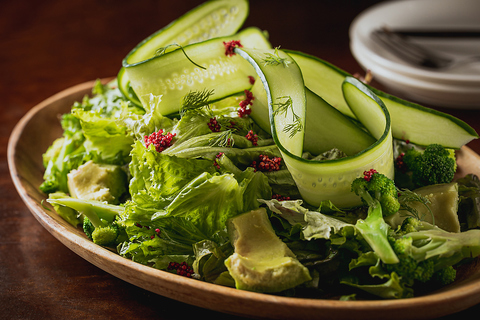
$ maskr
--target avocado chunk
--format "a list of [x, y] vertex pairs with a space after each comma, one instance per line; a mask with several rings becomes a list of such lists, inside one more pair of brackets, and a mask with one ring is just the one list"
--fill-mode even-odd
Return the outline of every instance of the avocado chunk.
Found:
[[67, 176], [70, 196], [74, 198], [89, 200], [104, 201], [113, 204], [117, 204], [122, 196], [127, 192], [128, 182], [126, 173], [121, 167], [116, 165], [98, 164], [90, 160], [76, 169], [72, 170]]
[[[456, 182], [451, 183], [431, 185], [412, 190], [416, 193], [427, 198], [430, 202], [428, 205], [433, 213], [434, 221], [433, 221], [431, 212], [425, 207], [425, 205], [419, 202], [412, 202], [408, 204], [413, 208], [416, 209], [421, 220], [431, 223], [433, 223], [441, 229], [451, 232], [460, 232], [460, 224], [457, 213], [458, 209], [459, 196], [458, 195], [458, 186]], [[391, 216], [384, 219], [394, 228], [401, 224], [406, 217], [411, 214], [405, 210], [401, 210], [392, 216]]]
[[253, 210], [230, 219], [227, 223], [227, 229], [234, 248], [234, 253], [226, 259], [225, 264], [230, 274], [235, 281], [235, 285], [237, 289], [259, 292], [279, 292], [294, 287], [312, 279], [309, 270], [298, 261], [293, 253], [281, 239], [275, 234], [267, 214], [266, 209], [262, 207], [258, 209]]

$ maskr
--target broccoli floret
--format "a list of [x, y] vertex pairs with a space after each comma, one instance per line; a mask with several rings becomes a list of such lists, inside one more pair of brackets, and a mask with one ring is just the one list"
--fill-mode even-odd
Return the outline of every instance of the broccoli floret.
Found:
[[393, 180], [384, 175], [379, 173], [372, 169], [364, 173], [364, 177], [357, 178], [352, 182], [351, 189], [356, 195], [360, 196], [362, 200], [368, 207], [368, 212], [367, 216], [364, 220], [359, 219], [355, 225], [356, 228], [378, 257], [385, 263], [398, 263], [398, 259], [388, 240], [388, 234], [390, 230], [390, 226], [384, 221], [384, 215], [391, 215], [398, 211], [400, 207], [395, 186]]
[[398, 193], [393, 180], [384, 175], [379, 173], [372, 169], [368, 171], [364, 172], [364, 177], [357, 178], [352, 182], [351, 189], [356, 195], [360, 196], [364, 204], [370, 206], [374, 205], [374, 201], [378, 201], [382, 208], [382, 212], [383, 216], [388, 216], [397, 212], [400, 208], [400, 204], [398, 200]]
[[452, 266], [448, 266], [442, 269], [441, 269], [434, 273], [431, 279], [434, 283], [439, 285], [442, 286], [447, 285], [455, 281], [456, 277], [456, 269]]
[[397, 236], [399, 236], [418, 231], [420, 229], [421, 229], [422, 224], [420, 220], [412, 216], [408, 216], [402, 223], [397, 231]]
[[47, 200], [51, 203], [62, 206], [68, 207], [79, 212], [84, 216], [83, 221], [83, 230], [87, 237], [95, 243], [103, 246], [114, 247], [126, 239], [125, 227], [117, 220], [118, 215], [125, 210], [122, 206], [107, 204], [103, 202], [91, 200], [84, 200], [68, 197], [64, 198], [52, 199]]
[[[404, 298], [413, 297], [416, 291], [428, 292], [452, 283], [456, 277], [456, 265], [463, 260], [475, 258], [480, 255], [480, 228], [459, 233], [445, 231], [427, 222], [422, 221], [412, 216], [405, 219], [403, 223], [399, 228], [389, 231], [388, 237], [391, 247], [398, 259], [397, 263], [386, 263], [374, 252], [364, 252], [357, 259], [353, 259], [349, 266], [350, 270], [357, 269], [356, 274], [350, 273], [342, 279], [342, 283], [359, 288], [365, 291], [384, 298]], [[366, 277], [362, 270], [368, 270], [368, 274], [371, 278]], [[375, 278], [386, 279], [385, 283]]]
[[89, 219], [85, 215], [83, 222], [83, 230], [85, 234], [89, 239], [93, 241], [93, 239], [92, 235], [95, 228]]
[[108, 246], [114, 246], [118, 244], [117, 239], [119, 235], [119, 229], [117, 224], [113, 222], [113, 224], [105, 226], [100, 226], [96, 228], [95, 229], [92, 234], [92, 238], [93, 242], [99, 245]]
[[426, 147], [424, 151], [412, 148], [406, 151], [402, 157], [404, 168], [408, 173], [415, 188], [435, 184], [448, 183], [452, 181], [457, 168], [454, 150], [445, 148], [441, 145], [437, 144], [431, 144]]
[[396, 272], [402, 279], [406, 283], [411, 286], [416, 281], [433, 285], [446, 285], [454, 281], [456, 276], [456, 271], [454, 267], [456, 264], [466, 258], [471, 258], [480, 255], [480, 230], [471, 230], [460, 233], [447, 232], [427, 222], [418, 219], [414, 217], [407, 217], [397, 231], [392, 231], [389, 238], [393, 248], [400, 260], [398, 264], [385, 265], [385, 269], [390, 272]]
[[125, 228], [115, 221], [110, 224], [103, 224], [95, 227], [89, 219], [85, 216], [83, 223], [83, 229], [86, 236], [96, 244], [104, 246], [113, 247], [126, 240]]
[[385, 267], [389, 273], [396, 272], [401, 277], [402, 281], [406, 283], [410, 286], [414, 284], [414, 281], [426, 282], [430, 280], [435, 272], [434, 267], [434, 262], [430, 260], [417, 261], [411, 254], [412, 242], [412, 238], [408, 237], [402, 237], [392, 241], [392, 246], [399, 259], [399, 263], [395, 264], [386, 264]]

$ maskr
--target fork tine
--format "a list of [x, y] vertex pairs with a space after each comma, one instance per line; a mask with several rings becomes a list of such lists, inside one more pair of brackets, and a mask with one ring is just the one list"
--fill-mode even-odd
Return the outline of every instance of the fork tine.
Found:
[[418, 63], [421, 59], [421, 55], [415, 49], [410, 46], [403, 43], [403, 39], [398, 39], [397, 37], [393, 38], [388, 34], [380, 30], [376, 30], [373, 34], [374, 38], [380, 42], [385, 46], [390, 49], [390, 51], [401, 58], [413, 63]]
[[441, 57], [425, 48], [422, 47], [410, 41], [406, 38], [396, 33], [391, 31], [384, 27], [384, 28], [376, 30], [372, 33], [372, 38], [382, 44], [400, 58], [410, 63], [427, 67], [440, 67], [451, 62], [448, 58]]
[[427, 52], [421, 48], [417, 46], [411, 42], [407, 41], [404, 37], [395, 33], [389, 31], [387, 32], [383, 32], [384, 38], [391, 43], [395, 43], [399, 50], [403, 51], [401, 52], [406, 52], [417, 58], [420, 58], [424, 56]]

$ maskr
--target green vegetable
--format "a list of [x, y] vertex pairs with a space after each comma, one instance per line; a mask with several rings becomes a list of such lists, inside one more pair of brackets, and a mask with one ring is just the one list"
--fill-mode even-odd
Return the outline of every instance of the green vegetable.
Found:
[[231, 56], [226, 54], [227, 49], [225, 43], [232, 41], [239, 41], [244, 46], [249, 46], [261, 48], [271, 48], [270, 44], [261, 30], [252, 27], [244, 30], [234, 35], [226, 36], [188, 45], [178, 49], [158, 55], [148, 60], [127, 66], [125, 71], [130, 80], [130, 84], [141, 102], [144, 108], [148, 108], [149, 102], [153, 97], [162, 97], [159, 105], [161, 114], [168, 115], [178, 112], [183, 98], [193, 89], [202, 88], [214, 88], [213, 94], [209, 97], [212, 102], [251, 88], [250, 77], [255, 74], [247, 62], [235, 55]]
[[[377, 141], [368, 148], [356, 155], [331, 161], [310, 161], [301, 157], [303, 149], [306, 107], [305, 89], [301, 75], [297, 65], [289, 56], [280, 50], [255, 50], [243, 48], [234, 50], [253, 65], [267, 93], [271, 130], [273, 138], [281, 152], [284, 160], [295, 181], [304, 200], [312, 205], [318, 205], [324, 200], [329, 200], [339, 206], [353, 206], [359, 204], [359, 198], [350, 192], [350, 183], [368, 167], [372, 167], [393, 177], [393, 154], [389, 119], [388, 113], [381, 102], [364, 86], [357, 79], [349, 78], [344, 85], [345, 98], [360, 116], [361, 121], [367, 128]], [[273, 64], [268, 64], [264, 61], [272, 56], [277, 57], [283, 63]], [[282, 78], [281, 82], [275, 81]]]
[[426, 282], [434, 282], [434, 284], [443, 286], [449, 284], [455, 280], [455, 271], [454, 266], [463, 259], [476, 256], [480, 253], [480, 230], [471, 230], [461, 233], [454, 233], [448, 232], [423, 221], [421, 221], [413, 217], [409, 217], [404, 222], [398, 232], [392, 233], [391, 238], [393, 248], [400, 258], [400, 263], [397, 265], [389, 265], [385, 268], [390, 272], [396, 272], [408, 286], [413, 286], [415, 281]]
[[61, 123], [63, 130], [63, 136], [55, 141], [44, 154], [43, 159], [45, 169], [44, 180], [39, 189], [48, 194], [57, 191], [68, 193], [67, 174], [89, 160], [99, 163], [120, 165], [124, 165], [130, 160], [129, 154], [133, 140], [126, 127], [122, 125], [119, 119], [126, 115], [138, 115], [140, 111], [127, 105], [118, 90], [114, 88], [114, 82], [104, 85], [97, 81], [94, 86], [91, 97], [85, 96], [81, 102], [75, 102], [70, 113], [62, 114]]
[[406, 166], [399, 169], [405, 171], [398, 174], [406, 174], [411, 178], [414, 188], [436, 184], [449, 183], [453, 180], [457, 165], [456, 166], [455, 154], [452, 149], [447, 149], [438, 144], [431, 144], [426, 147], [425, 150], [420, 150], [413, 148], [408, 149], [403, 156], [403, 165]]
[[445, 230], [451, 232], [460, 232], [460, 224], [458, 214], [459, 210], [459, 188], [456, 182], [451, 183], [431, 185], [412, 190], [405, 189], [399, 190], [399, 200], [401, 204], [401, 209], [394, 215], [386, 217], [386, 221], [394, 228], [397, 228], [407, 217], [412, 216], [420, 220], [425, 221]]
[[40, 190], [47, 194], [58, 191], [68, 193], [67, 174], [73, 169], [79, 166], [84, 160], [85, 149], [83, 143], [85, 139], [83, 134], [80, 129], [80, 123], [77, 118], [70, 114], [64, 114], [61, 119], [61, 123], [63, 131], [63, 136], [55, 141], [47, 150], [43, 157], [43, 163], [45, 168], [45, 172], [43, 178], [44, 180], [40, 186]]
[[133, 89], [130, 84], [130, 80], [125, 69], [153, 58], [158, 54], [158, 50], [169, 45], [174, 44], [181, 46], [203, 41], [213, 38], [235, 34], [239, 29], [248, 15], [249, 9], [249, 5], [248, 1], [242, 0], [216, 0], [214, 1], [208, 1], [201, 5], [191, 10], [174, 21], [167, 26], [157, 31], [142, 41], [130, 51], [123, 61], [122, 66], [117, 77], [120, 90], [126, 98], [136, 105], [142, 106], [142, 103]]
[[394, 182], [386, 176], [375, 171], [370, 171], [363, 177], [355, 179], [352, 183], [351, 187], [353, 192], [362, 198], [368, 207], [368, 214], [366, 220], [359, 219], [356, 224], [356, 227], [360, 232], [367, 242], [382, 261], [387, 264], [392, 264], [400, 262], [398, 258], [388, 242], [388, 233], [391, 227], [384, 221], [384, 216], [392, 215], [398, 211], [400, 207]]
[[[458, 149], [472, 140], [478, 138], [478, 134], [467, 124], [461, 120], [445, 113], [403, 100], [369, 86], [370, 90], [384, 103], [391, 117], [392, 134], [396, 138], [420, 145], [439, 144], [449, 148]], [[301, 69], [306, 86], [329, 103], [347, 116], [355, 117], [354, 113], [350, 110], [348, 105], [342, 98], [341, 85], [343, 81], [352, 75], [345, 71], [319, 58], [296, 51], [286, 50], [287, 53], [293, 57]]]
[[[471, 230], [460, 233], [453, 233], [445, 231], [426, 222], [421, 221], [414, 217], [408, 217], [399, 229], [390, 231], [388, 237], [391, 246], [399, 259], [399, 263], [393, 264], [379, 263], [378, 257], [368, 252], [363, 253], [350, 262], [350, 273], [345, 275], [340, 282], [349, 285], [384, 298], [409, 298], [414, 296], [416, 292], [434, 290], [451, 283], [455, 280], [456, 274], [455, 267], [459, 262], [480, 255], [480, 230]], [[372, 279], [364, 276], [366, 270]], [[373, 278], [384, 279], [383, 281], [374, 281]]]
[[393, 180], [384, 175], [379, 173], [374, 170], [370, 170], [365, 173], [365, 177], [358, 178], [353, 181], [351, 187], [354, 193], [361, 197], [363, 203], [369, 206], [373, 204], [375, 200], [378, 201], [381, 207], [383, 216], [390, 216], [397, 212], [400, 208], [400, 204], [398, 198], [397, 190]]
[[260, 208], [240, 215], [229, 220], [228, 225], [228, 230], [235, 252], [224, 261], [238, 289], [261, 292], [278, 292], [293, 288], [311, 279], [308, 269], [298, 261], [293, 253], [282, 240], [278, 238], [273, 229], [267, 215], [265, 208]]
[[410, 237], [413, 245], [411, 253], [415, 259], [420, 260], [435, 258], [435, 270], [439, 270], [445, 267], [454, 265], [465, 258], [475, 257], [480, 254], [480, 230], [474, 229], [459, 233], [453, 233], [443, 230], [424, 221], [419, 220], [413, 217], [409, 217], [403, 223], [397, 236]]
[[[83, 217], [80, 213], [73, 209], [56, 203], [51, 203], [53, 208], [62, 218], [73, 226], [76, 227], [81, 224], [83, 223]], [[67, 193], [61, 192], [54, 192], [49, 194], [49, 199], [55, 199], [68, 197]]]
[[[345, 116], [320, 97], [305, 87], [307, 108], [306, 109], [306, 115], [304, 147], [304, 152], [308, 152], [316, 156], [334, 149], [339, 149], [347, 155], [353, 155], [366, 149], [374, 143], [375, 139], [367, 132], [351, 119]], [[271, 132], [269, 117], [268, 102], [265, 90], [261, 81], [256, 81], [251, 90], [255, 99], [253, 100], [251, 116], [258, 125], [267, 132]]]
[[89, 219], [85, 216], [83, 223], [83, 229], [88, 238], [96, 244], [104, 246], [111, 246], [113, 247], [120, 243], [120, 241], [117, 241], [120, 233], [118, 223], [113, 223], [106, 226], [102, 225], [95, 227]]
[[83, 215], [83, 228], [86, 235], [95, 243], [103, 246], [114, 247], [122, 242], [126, 240], [124, 228], [120, 223], [119, 225], [117, 218], [124, 210], [122, 206], [107, 204], [103, 202], [92, 200], [85, 200], [68, 197], [61, 198], [51, 198], [47, 200], [49, 203], [70, 208]]
[[385, 265], [385, 268], [389, 273], [394, 272], [401, 277], [402, 281], [412, 285], [414, 281], [426, 282], [431, 279], [434, 273], [434, 264], [433, 260], [425, 260], [419, 261], [411, 254], [413, 243], [412, 238], [407, 238], [403, 237], [393, 241], [392, 247], [399, 258], [399, 263], [391, 265], [392, 264]]
[[124, 67], [139, 63], [154, 57], [158, 49], [168, 44], [175, 43], [182, 45], [190, 43], [201, 42], [216, 37], [220, 37], [233, 34], [237, 32], [243, 24], [249, 12], [249, 6], [248, 1], [240, 0], [217, 0], [213, 1], [207, 1], [186, 13], [165, 27], [157, 31], [142, 41], [130, 51], [125, 58], [123, 62]]

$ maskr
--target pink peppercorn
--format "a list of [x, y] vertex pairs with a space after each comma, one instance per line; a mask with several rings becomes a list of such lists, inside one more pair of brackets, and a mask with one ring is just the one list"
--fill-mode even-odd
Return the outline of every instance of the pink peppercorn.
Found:
[[221, 126], [219, 122], [217, 121], [216, 117], [209, 119], [209, 121], [208, 126], [212, 132], [220, 132], [221, 128]]
[[180, 263], [174, 262], [170, 262], [167, 268], [169, 270], [175, 270], [177, 274], [183, 276], [187, 277], [192, 278], [194, 271], [192, 267], [190, 266], [185, 262]]
[[154, 145], [157, 152], [161, 152], [172, 145], [172, 141], [176, 134], [169, 133], [163, 134], [163, 130], [161, 129], [157, 132], [153, 132], [153, 133], [149, 135], [144, 137], [144, 141], [147, 148], [148, 148], [150, 144]]
[[258, 138], [257, 134], [256, 134], [252, 132], [254, 131], [250, 130], [245, 137], [250, 141], [251, 141], [254, 146], [257, 146], [258, 145], [257, 141], [258, 143]]
[[273, 196], [272, 194], [272, 199], [275, 199], [279, 201], [285, 201], [290, 200], [292, 199], [288, 196], [283, 196], [278, 194], [274, 194]]
[[258, 163], [257, 161], [253, 161], [251, 165], [255, 170], [256, 171], [268, 172], [280, 170], [281, 160], [283, 160], [279, 157], [275, 157], [271, 158], [265, 155], [260, 155], [259, 158]]
[[367, 171], [364, 171], [364, 177], [363, 177], [366, 181], [370, 181], [371, 180], [373, 175], [378, 172], [374, 169], [371, 169]]
[[234, 48], [237, 47], [243, 47], [239, 40], [230, 40], [232, 41], [223, 42], [223, 43], [225, 47], [225, 55], [227, 56], [231, 56], [235, 55]]
[[239, 117], [243, 117], [250, 114], [251, 113], [251, 109], [248, 108], [249, 105], [253, 105], [253, 102], [252, 102], [254, 99], [253, 94], [248, 90], [246, 90], [244, 91], [245, 95], [245, 99], [240, 102], [239, 105], [240, 107], [238, 111], [238, 115]]

